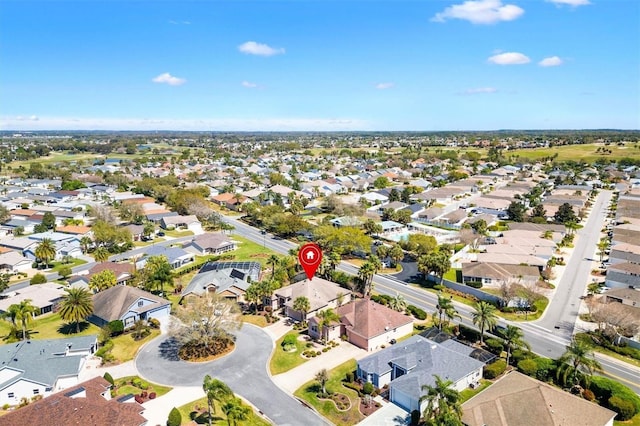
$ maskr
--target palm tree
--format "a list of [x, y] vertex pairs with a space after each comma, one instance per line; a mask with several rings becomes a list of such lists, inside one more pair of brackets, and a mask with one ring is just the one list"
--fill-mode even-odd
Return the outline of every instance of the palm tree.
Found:
[[91, 238], [88, 236], [83, 236], [80, 240], [80, 246], [83, 253], [85, 254], [88, 252], [89, 248], [93, 242]]
[[473, 305], [474, 311], [472, 314], [472, 322], [480, 328], [481, 338], [481, 343], [483, 343], [484, 331], [488, 328], [493, 328], [497, 323], [496, 307], [488, 302], [483, 301], [479, 301]]
[[600, 263], [602, 263], [607, 250], [609, 246], [609, 244], [606, 239], [601, 239], [598, 243], [597, 245], [599, 258]]
[[399, 247], [401, 246], [396, 244], [390, 249], [389, 254], [390, 257], [395, 265], [396, 265], [404, 259], [405, 254], [401, 247]]
[[233, 420], [233, 426], [237, 425], [237, 420], [245, 420], [248, 418], [250, 411], [249, 407], [243, 405], [239, 398], [234, 398], [223, 405], [222, 409], [225, 414], [227, 418], [228, 425], [231, 426], [231, 420]]
[[507, 355], [506, 362], [508, 366], [512, 350], [513, 349], [524, 347], [530, 350], [530, 345], [524, 339], [524, 335], [523, 331], [519, 328], [515, 326], [511, 325], [507, 325], [502, 337], [503, 337], [507, 351]]
[[443, 380], [438, 375], [434, 375], [435, 382], [434, 386], [428, 385], [423, 385], [421, 389], [427, 393], [420, 398], [420, 401], [427, 400], [428, 402], [423, 414], [424, 417], [432, 422], [432, 424], [462, 425], [461, 419], [462, 411], [459, 392], [452, 387], [453, 383], [451, 380]]
[[69, 322], [75, 322], [76, 326], [76, 333], [79, 333], [79, 325], [82, 320], [84, 320], [93, 313], [93, 303], [91, 293], [87, 290], [83, 288], [69, 288], [65, 290], [67, 294], [60, 303], [60, 310], [59, 312], [62, 319]]
[[52, 239], [48, 238], [43, 238], [39, 245], [36, 248], [34, 253], [37, 259], [41, 260], [45, 265], [47, 268], [51, 260], [55, 258], [56, 252], [56, 248], [55, 244]]
[[108, 260], [110, 254], [106, 248], [104, 247], [98, 247], [93, 253], [93, 254], [95, 261], [102, 263]]
[[444, 317], [447, 317], [447, 322], [454, 319], [456, 317], [461, 318], [454, 306], [451, 299], [446, 297], [439, 294], [438, 297], [438, 302], [436, 306], [437, 313], [438, 317], [438, 327], [441, 331], [444, 323]]
[[325, 338], [324, 334], [324, 328], [329, 327], [332, 323], [336, 323], [340, 321], [340, 317], [332, 308], [328, 308], [328, 309], [318, 312], [317, 317], [319, 318], [318, 327], [320, 334], [321, 338]]
[[362, 292], [365, 297], [370, 295], [373, 286], [372, 284], [375, 273], [375, 266], [368, 261], [363, 263], [360, 267], [358, 271], [358, 278], [362, 284]]
[[403, 312], [406, 308], [407, 307], [407, 303], [403, 295], [397, 293], [395, 297], [389, 300], [388, 304], [389, 308], [399, 312]]
[[273, 279], [277, 267], [280, 263], [280, 258], [277, 254], [272, 254], [267, 260], [267, 265], [271, 265], [272, 269], [271, 274], [271, 279]]
[[206, 375], [203, 380], [203, 389], [207, 398], [208, 406], [208, 412], [209, 426], [212, 426], [212, 406], [214, 415], [216, 412], [214, 401], [218, 401], [219, 403], [224, 399], [233, 395], [233, 393], [229, 387], [223, 382], [218, 379], [213, 379], [210, 375]]
[[322, 395], [326, 395], [326, 383], [329, 379], [329, 377], [328, 373], [326, 369], [321, 369], [323, 370], [318, 371], [315, 376], [315, 380], [319, 382], [321, 387], [321, 391]]
[[304, 324], [306, 321], [308, 312], [311, 308], [309, 299], [304, 296], [299, 296], [294, 300], [293, 305], [293, 309], [301, 313], [301, 319]]
[[143, 269], [143, 273], [147, 280], [146, 286], [151, 286], [156, 287], [164, 296], [164, 284], [173, 285], [173, 278], [172, 267], [165, 255], [160, 255], [158, 256], [150, 256], [147, 260]]
[[3, 316], [10, 319], [15, 329], [19, 323], [22, 328], [22, 340], [27, 339], [27, 327], [33, 321], [33, 316], [39, 313], [39, 309], [31, 304], [31, 299], [25, 299], [19, 303], [10, 305], [7, 309]]
[[594, 357], [594, 352], [592, 346], [585, 342], [574, 338], [566, 348], [565, 353], [557, 360], [561, 364], [556, 375], [561, 378], [566, 385], [569, 376], [573, 385], [578, 384], [578, 373], [582, 373], [590, 376], [595, 371], [601, 371], [602, 367]]

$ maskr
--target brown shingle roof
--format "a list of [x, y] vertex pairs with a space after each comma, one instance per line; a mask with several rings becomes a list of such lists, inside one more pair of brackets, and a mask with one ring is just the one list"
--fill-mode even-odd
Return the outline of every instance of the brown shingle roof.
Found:
[[[47, 424], [54, 424], [58, 426], [75, 426], [79, 425], [96, 426], [100, 425], [121, 426], [138, 426], [145, 425], [148, 421], [141, 415], [144, 409], [139, 403], [121, 403], [115, 400], [107, 400], [101, 394], [109, 392], [110, 385], [103, 377], [96, 377], [77, 386], [61, 391], [41, 400], [9, 413], [0, 418], [0, 423], [5, 426], [17, 426]], [[85, 389], [85, 394], [82, 393], [81, 388]]]
[[343, 324], [353, 332], [367, 339], [380, 335], [391, 329], [397, 328], [413, 321], [412, 317], [408, 316], [377, 303], [369, 299], [359, 299], [350, 303], [341, 306], [337, 308], [336, 312], [340, 317]]
[[149, 306], [154, 308], [170, 304], [171, 303], [167, 300], [140, 289], [134, 287], [117, 285], [108, 289], [95, 294], [93, 297], [94, 310], [93, 315], [107, 321], [112, 321], [120, 319], [122, 315], [126, 313], [129, 308], [140, 298], [142, 298], [154, 301], [156, 304]]
[[576, 425], [587, 426], [604, 426], [614, 417], [616, 413], [557, 388], [517, 372], [513, 371], [504, 376], [489, 387], [463, 404], [463, 424], [470, 426], [490, 425], [495, 426], [529, 426], [533, 424], [537, 426]]

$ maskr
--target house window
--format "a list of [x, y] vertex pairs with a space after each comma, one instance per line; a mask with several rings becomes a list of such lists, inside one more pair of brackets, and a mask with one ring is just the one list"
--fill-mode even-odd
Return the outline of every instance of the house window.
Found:
[[139, 302], [138, 300], [138, 307], [142, 307], [144, 303], [141, 299]]
[[9, 392], [7, 396], [9, 397], [7, 398], [14, 398], [14, 394], [13, 392]]
[[39, 389], [33, 389], [33, 393], [34, 395], [38, 395], [39, 393]]

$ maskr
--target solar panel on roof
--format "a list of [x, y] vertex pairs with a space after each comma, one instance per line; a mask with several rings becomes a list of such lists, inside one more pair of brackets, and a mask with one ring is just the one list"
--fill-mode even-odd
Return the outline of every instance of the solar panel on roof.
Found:
[[230, 277], [239, 279], [244, 280], [246, 274], [234, 268], [231, 272], [230, 275]]

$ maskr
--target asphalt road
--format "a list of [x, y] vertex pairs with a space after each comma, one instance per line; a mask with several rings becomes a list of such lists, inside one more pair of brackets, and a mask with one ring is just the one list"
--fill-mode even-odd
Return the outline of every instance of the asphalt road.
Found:
[[[498, 325], [514, 324], [523, 330], [525, 338], [535, 353], [552, 358], [557, 358], [562, 355], [570, 341], [570, 336], [566, 330], [545, 327], [535, 323], [511, 322], [500, 320]], [[407, 302], [421, 308], [428, 312], [433, 312], [437, 303], [437, 295], [419, 288], [389, 275], [376, 275], [373, 280], [375, 291], [393, 296], [400, 294], [404, 296]], [[640, 369], [622, 361], [596, 354], [597, 358], [604, 370], [603, 374], [621, 382], [640, 394]], [[252, 227], [234, 218], [224, 218], [227, 222], [235, 226], [234, 232], [279, 253], [286, 253], [291, 249], [297, 245], [287, 240], [275, 239], [270, 234], [262, 235], [260, 230]], [[576, 278], [575, 282], [570, 286], [575, 294], [552, 299], [548, 308], [553, 312], [560, 312], [563, 320], [573, 331], [573, 325], [577, 317], [577, 308], [564, 313], [566, 308], [563, 304], [580, 302], [579, 296], [583, 294], [587, 284], [586, 280], [580, 281]], [[476, 328], [471, 319], [473, 309], [465, 304], [454, 302], [456, 308], [461, 316], [461, 323], [472, 328]], [[584, 235], [591, 228], [601, 229], [602, 222], [598, 222], [598, 217], [596, 213], [589, 220], [583, 230]], [[338, 269], [349, 274], [357, 275], [358, 268], [346, 262], [342, 262]], [[594, 214], [602, 207], [597, 202], [604, 202], [605, 194], [594, 204]], [[580, 243], [585, 245], [585, 253], [595, 249], [595, 239], [593, 249], [586, 245], [586, 238]], [[553, 320], [555, 314], [549, 314], [550, 322], [556, 325], [558, 320]], [[586, 256], [580, 257], [576, 253], [576, 258], [579, 260]], [[571, 273], [567, 272], [567, 278], [571, 277]], [[560, 304], [559, 309], [555, 304]], [[563, 293], [558, 290], [557, 294]]]
[[204, 363], [193, 363], [180, 360], [177, 355], [177, 347], [169, 337], [158, 338], [143, 347], [135, 361], [136, 367], [143, 378], [156, 383], [172, 386], [201, 386], [205, 375], [208, 374], [225, 382], [233, 391], [249, 401], [277, 425], [286, 426], [301, 426], [328, 425], [325, 420], [274, 384], [267, 370], [267, 364], [273, 348], [273, 341], [263, 329], [250, 325], [244, 325], [242, 329], [235, 333], [237, 337], [235, 350], [230, 354], [220, 359]]

